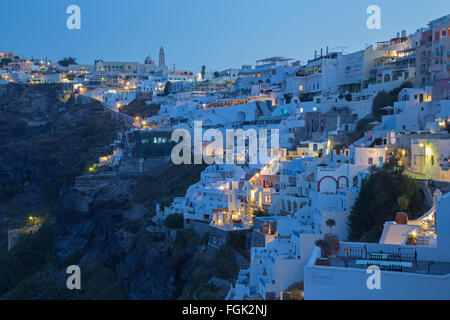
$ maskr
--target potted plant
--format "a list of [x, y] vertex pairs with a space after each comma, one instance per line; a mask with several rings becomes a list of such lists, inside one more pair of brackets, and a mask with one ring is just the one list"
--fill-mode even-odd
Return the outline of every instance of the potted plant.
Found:
[[409, 205], [409, 199], [407, 195], [403, 195], [398, 198], [397, 202], [400, 208], [401, 213], [402, 212], [405, 212]]
[[336, 224], [335, 220], [333, 219], [329, 219], [326, 221], [326, 225], [330, 228], [330, 233], [332, 233], [332, 229]]
[[409, 235], [408, 233], [406, 244], [409, 245], [416, 245], [416, 243], [417, 239], [415, 235], [410, 233]]
[[400, 212], [397, 213], [395, 221], [398, 224], [408, 224], [408, 217], [406, 212], [405, 212], [409, 205], [409, 199], [407, 195], [403, 195], [398, 198], [397, 202], [400, 208]]
[[315, 264], [315, 265], [330, 266], [331, 266], [331, 264], [327, 256], [327, 255], [326, 251], [329, 246], [329, 244], [327, 241], [320, 239], [315, 242], [316, 246], [321, 248], [321, 257], [316, 259]]
[[325, 250], [327, 250], [327, 254], [330, 255], [334, 254], [339, 251], [340, 247], [340, 243], [338, 235], [332, 232], [332, 228], [336, 225], [336, 221], [335, 220], [330, 218], [326, 221], [326, 225], [330, 228], [330, 233], [325, 234], [324, 239], [329, 245], [329, 247]]

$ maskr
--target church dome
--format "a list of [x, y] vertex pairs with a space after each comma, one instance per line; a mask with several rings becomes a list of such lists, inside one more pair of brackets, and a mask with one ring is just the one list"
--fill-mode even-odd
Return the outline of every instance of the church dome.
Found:
[[154, 59], [152, 58], [150, 54], [145, 58], [145, 59], [144, 63], [148, 65], [154, 65], [155, 63]]

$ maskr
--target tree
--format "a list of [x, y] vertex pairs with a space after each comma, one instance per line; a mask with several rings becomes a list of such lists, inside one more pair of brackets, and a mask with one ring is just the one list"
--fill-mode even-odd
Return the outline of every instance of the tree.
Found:
[[172, 200], [168, 199], [164, 199], [158, 204], [160, 204], [160, 208], [163, 209], [166, 207], [170, 207], [172, 204]]
[[218, 278], [223, 279], [229, 280], [231, 279], [235, 279], [239, 271], [239, 267], [236, 261], [235, 254], [232, 247], [227, 244], [221, 246], [221, 248], [216, 252], [212, 261], [211, 260], [211, 265], [215, 266], [217, 270], [216, 274]]
[[332, 234], [332, 226], [333, 228], [336, 224], [336, 221], [333, 219], [328, 219], [326, 222], [326, 224], [329, 228], [330, 226], [330, 231]]
[[184, 218], [182, 214], [172, 214], [168, 216], [167, 217], [164, 222], [165, 226], [171, 229], [180, 229], [184, 227]]
[[218, 71], [215, 71], [213, 74], [214, 78], [218, 78], [220, 75]]
[[320, 248], [321, 248], [321, 258], [326, 258], [326, 249], [329, 248], [329, 243], [326, 241], [322, 239], [318, 239], [320, 240], [316, 240], [315, 245]]
[[2, 58], [0, 61], [0, 66], [5, 66], [9, 64], [11, 61], [12, 63], [12, 60], [8, 58]]
[[389, 92], [383, 90], [378, 93], [375, 97], [373, 101], [372, 108], [372, 113], [376, 118], [379, 121], [384, 113], [385, 112], [381, 109], [388, 106], [393, 106], [394, 102], [398, 101], [398, 95], [400, 91], [404, 88], [411, 88], [414, 86], [409, 82], [405, 82], [399, 87], [394, 89]]
[[395, 101], [395, 98], [393, 97], [388, 93], [383, 90], [382, 89], [375, 97], [373, 101], [372, 108], [372, 112], [374, 116], [378, 119], [380, 119], [383, 114], [383, 110], [380, 110], [383, 108], [387, 106], [392, 106]]
[[206, 66], [204, 65], [202, 65], [201, 70], [201, 78], [203, 82], [205, 79], [206, 70]]
[[359, 195], [352, 209], [348, 219], [349, 233], [349, 241], [356, 242], [378, 242], [382, 232], [385, 221], [394, 221], [398, 207], [397, 199], [404, 194], [409, 201], [409, 216], [413, 219], [420, 217], [423, 212], [423, 200], [420, 194], [416, 181], [403, 173], [403, 168], [397, 166], [397, 159], [392, 159], [382, 167], [373, 171], [369, 178], [363, 180]]
[[167, 82], [164, 89], [164, 95], [166, 96], [170, 94], [171, 92], [171, 86], [172, 86], [170, 81], [167, 81]]
[[59, 61], [58, 60], [58, 64], [64, 67], [68, 67], [70, 65], [78, 64], [76, 63], [76, 59], [72, 57], [68, 57], [63, 59]]
[[407, 195], [403, 194], [397, 200], [398, 206], [399, 204], [400, 210], [401, 212], [405, 212], [409, 205], [409, 199]]

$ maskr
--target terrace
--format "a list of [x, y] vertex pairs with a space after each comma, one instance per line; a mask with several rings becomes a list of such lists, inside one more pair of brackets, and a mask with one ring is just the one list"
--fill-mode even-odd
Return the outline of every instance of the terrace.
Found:
[[408, 247], [406, 246], [371, 243], [364, 244], [358, 243], [341, 243], [342, 246], [335, 257], [328, 257], [332, 267], [365, 269], [372, 265], [376, 265], [383, 271], [387, 271], [409, 273], [435, 275], [443, 275], [450, 274], [450, 262], [439, 262], [424, 260], [420, 260], [419, 251], [413, 246]]

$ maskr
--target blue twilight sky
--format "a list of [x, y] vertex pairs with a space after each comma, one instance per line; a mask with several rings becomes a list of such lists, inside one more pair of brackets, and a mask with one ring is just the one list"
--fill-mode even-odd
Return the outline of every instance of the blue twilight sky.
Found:
[[[368, 44], [390, 39], [404, 28], [410, 34], [430, 21], [450, 13], [450, 1], [444, 0], [269, 0], [72, 0], [2, 0], [0, 15], [0, 51], [10, 51], [30, 57], [56, 60], [66, 56], [75, 56], [79, 63], [93, 64], [95, 59], [142, 62], [149, 52], [157, 61], [160, 45], [165, 47], [167, 65], [171, 67], [175, 64], [177, 69], [186, 68], [199, 71], [202, 65], [206, 65], [208, 70], [220, 70], [229, 67], [239, 67], [243, 64], [254, 64], [257, 59], [278, 55], [304, 60], [313, 58], [315, 49], [347, 46], [344, 53], [362, 49]], [[82, 30], [67, 30], [66, 25], [66, 8], [73, 3], [81, 7]], [[381, 7], [382, 30], [368, 30], [366, 26], [366, 9], [371, 3]]]

